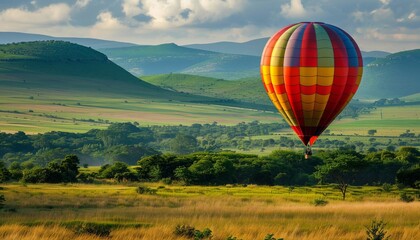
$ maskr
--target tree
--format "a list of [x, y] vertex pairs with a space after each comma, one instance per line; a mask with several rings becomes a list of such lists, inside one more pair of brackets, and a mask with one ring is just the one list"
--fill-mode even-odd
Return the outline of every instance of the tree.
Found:
[[3, 182], [7, 181], [11, 178], [11, 174], [10, 173], [3, 162], [4, 161], [0, 161], [0, 183]]
[[99, 177], [106, 178], [117, 178], [117, 177], [122, 179], [124, 176], [128, 176], [128, 175], [124, 173], [130, 173], [131, 171], [129, 169], [127, 164], [122, 162], [116, 162], [112, 165], [106, 165], [99, 170]]
[[33, 168], [28, 170], [24, 170], [23, 173], [22, 181], [28, 183], [39, 183], [46, 182], [46, 168], [36, 167]]
[[420, 164], [420, 151], [416, 149], [418, 148], [412, 147], [401, 147], [396, 153], [396, 158], [401, 161], [404, 162], [414, 164]]
[[377, 133], [377, 130], [375, 129], [371, 129], [369, 130], [368, 131], [368, 135], [373, 136]]
[[170, 141], [170, 147], [172, 151], [176, 153], [183, 154], [191, 153], [197, 150], [198, 146], [198, 143], [196, 138], [192, 136], [181, 134], [177, 134], [175, 138]]
[[124, 162], [130, 165], [134, 165], [140, 157], [147, 155], [157, 154], [158, 152], [150, 148], [138, 146], [120, 145], [116, 145], [118, 146], [112, 146], [107, 148], [104, 152], [105, 157], [108, 161], [113, 162], [119, 161]]
[[397, 181], [402, 184], [415, 188], [420, 188], [420, 166], [418, 165], [416, 166], [414, 166], [408, 169], [402, 169], [397, 172]]
[[213, 163], [211, 158], [209, 157], [204, 157], [199, 160], [193, 163], [188, 169], [191, 174], [193, 181], [198, 184], [207, 184], [211, 183], [214, 179], [215, 175], [214, 174]]
[[231, 160], [228, 159], [223, 157], [219, 157], [213, 165], [214, 172], [216, 181], [220, 183], [231, 183], [233, 180], [234, 173], [235, 169]]
[[174, 170], [174, 177], [179, 180], [185, 183], [186, 184], [190, 184], [191, 182], [191, 173], [188, 169], [188, 168], [184, 166], [180, 166]]
[[319, 179], [320, 183], [337, 183], [340, 191], [342, 195], [342, 199], [345, 200], [348, 186], [355, 181], [357, 175], [366, 165], [365, 161], [359, 157], [348, 153], [344, 153], [335, 157], [325, 159], [325, 163], [323, 165], [316, 167], [317, 171], [314, 173], [316, 178]]
[[60, 170], [61, 168], [62, 180], [64, 182], [77, 182], [77, 176], [79, 173], [79, 168], [78, 164], [80, 163], [79, 158], [75, 155], [67, 155], [61, 163]]

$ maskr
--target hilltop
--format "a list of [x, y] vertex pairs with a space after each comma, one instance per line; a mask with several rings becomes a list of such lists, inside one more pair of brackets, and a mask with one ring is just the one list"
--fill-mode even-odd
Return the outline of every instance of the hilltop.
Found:
[[90, 48], [68, 42], [58, 41], [40, 41], [36, 42], [30, 42], [0, 45], [0, 83], [3, 91], [12, 88], [23, 88], [27, 90], [34, 88], [41, 90], [64, 90], [68, 92], [88, 92], [92, 94], [112, 93], [118, 95], [128, 94], [133, 95], [158, 96], [168, 91], [164, 90], [142, 81], [133, 76], [112, 62], [103, 54]]
[[16, 43], [21, 42], [45, 41], [52, 41], [50, 40], [59, 41], [65, 41], [85, 46], [90, 47], [94, 49], [109, 48], [120, 47], [124, 47], [135, 46], [136, 44], [124, 42], [113, 41], [100, 39], [90, 38], [61, 37], [55, 37], [46, 35], [26, 33], [16, 32], [0, 32], [0, 44]]
[[66, 61], [81, 61], [79, 62], [89, 61], [106, 62], [108, 59], [104, 54], [69, 42], [50, 40], [52, 41], [45, 41], [23, 42], [1, 45], [0, 46], [0, 61], [23, 60], [34, 60], [54, 62], [59, 61], [59, 62]]

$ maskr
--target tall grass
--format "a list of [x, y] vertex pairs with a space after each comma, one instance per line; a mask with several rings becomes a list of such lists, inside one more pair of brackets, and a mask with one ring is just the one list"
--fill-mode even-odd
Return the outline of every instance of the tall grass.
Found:
[[[108, 185], [56, 185], [48, 184], [22, 186], [20, 185], [3, 185], [6, 199], [6, 208], [15, 208], [17, 212], [0, 212], [0, 239], [100, 239], [95, 234], [79, 234], [70, 227], [75, 222], [90, 222], [112, 226], [110, 236], [114, 239], [182, 239], [173, 234], [175, 226], [183, 224], [193, 226], [197, 229], [211, 228], [215, 240], [223, 240], [232, 235], [240, 239], [262, 239], [271, 232], [277, 238], [306, 240], [351, 239], [366, 239], [365, 227], [374, 219], [380, 219], [387, 223], [387, 231], [394, 240], [405, 240], [420, 239], [420, 202], [405, 203], [400, 201], [397, 192], [378, 194], [379, 188], [367, 187], [350, 189], [349, 201], [344, 202], [339, 200], [339, 194], [329, 187], [311, 188], [297, 188], [291, 193], [285, 187], [261, 187], [257, 186], [241, 187], [200, 187], [166, 186], [158, 189], [157, 195], [142, 195], [135, 193], [136, 186]], [[321, 195], [330, 202], [325, 206], [315, 206], [310, 203]], [[157, 189], [159, 184], [152, 184], [148, 187]]]

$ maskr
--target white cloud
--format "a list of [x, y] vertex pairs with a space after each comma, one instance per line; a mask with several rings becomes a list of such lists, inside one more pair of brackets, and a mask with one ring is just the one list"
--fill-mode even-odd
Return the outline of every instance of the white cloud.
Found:
[[185, 26], [190, 25], [194, 25], [202, 23], [216, 22], [225, 19], [233, 14], [241, 11], [246, 4], [246, 0], [197, 0], [193, 1], [187, 0], [169, 0], [165, 1], [147, 0], [143, 0], [140, 9], [134, 0], [126, 0], [123, 5], [123, 9], [134, 4], [136, 5], [133, 11], [124, 10], [127, 16], [133, 16], [141, 13], [150, 17], [151, 19], [149, 26], [156, 28], [164, 28]]
[[407, 18], [410, 20], [412, 20], [416, 18], [416, 13], [415, 12], [411, 12], [408, 16]]
[[132, 42], [143, 44], [158, 44], [166, 42], [174, 42], [178, 44], [201, 43], [223, 41], [245, 41], [269, 36], [282, 27], [296, 21], [321, 21], [334, 24], [344, 29], [353, 35], [363, 50], [379, 50], [398, 51], [399, 49], [420, 48], [420, 19], [417, 15], [417, 8], [419, 0], [366, 0], [360, 1], [356, 4], [350, 1], [324, 0], [313, 1], [309, 0], [237, 0], [94, 0], [21, 0], [19, 1], [8, 1], [7, 7], [0, 8], [0, 31], [8, 31], [29, 32], [57, 36], [89, 37]]
[[142, 14], [142, 10], [139, 5], [140, 5], [140, 0], [124, 0], [122, 4], [122, 8], [124, 13], [127, 17], [132, 17], [140, 14], [141, 12]]
[[367, 13], [357, 10], [359, 11], [356, 11], [351, 14], [353, 17], [355, 21], [362, 22], [365, 20], [366, 14]]
[[392, 1], [390, 0], [379, 0], [382, 4], [387, 5]]
[[378, 8], [380, 9], [376, 9], [370, 12], [371, 15], [373, 20], [379, 22], [390, 22], [394, 20], [395, 19], [393, 11], [389, 8]]
[[70, 18], [71, 9], [68, 5], [63, 3], [57, 4], [52, 4], [34, 11], [30, 11], [25, 8], [12, 8], [4, 10], [0, 12], [0, 22], [7, 23], [8, 27], [15, 27], [19, 28], [19, 26], [32, 25], [38, 24], [39, 25], [52, 25], [62, 23], [68, 21]]
[[420, 41], [420, 35], [415, 32], [408, 30], [405, 28], [400, 28], [396, 29], [399, 31], [392, 31], [387, 29], [371, 28], [358, 28], [357, 31], [360, 34], [364, 35], [366, 39], [369, 39], [383, 41], [396, 41], [405, 42]]
[[281, 5], [281, 14], [287, 17], [292, 18], [297, 18], [302, 17], [306, 15], [306, 11], [301, 1], [302, 0], [290, 0], [290, 4], [285, 4]]
[[107, 11], [103, 12], [101, 12], [97, 17], [97, 22], [91, 27], [90, 34], [93, 36], [99, 36], [107, 38], [117, 36], [123, 33], [128, 34], [129, 34], [130, 30], [129, 27], [128, 27], [121, 23], [118, 19], [113, 16], [111, 12]]
[[90, 2], [92, 0], [77, 0], [75, 4], [76, 7], [79, 8], [83, 8], [87, 6]]

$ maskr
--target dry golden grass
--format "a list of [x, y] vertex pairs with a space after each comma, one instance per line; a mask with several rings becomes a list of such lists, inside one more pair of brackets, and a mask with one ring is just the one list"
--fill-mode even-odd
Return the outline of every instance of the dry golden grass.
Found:
[[[193, 226], [197, 229], [211, 228], [215, 240], [225, 240], [229, 235], [245, 240], [263, 239], [270, 232], [277, 238], [305, 240], [323, 240], [366, 239], [365, 228], [374, 219], [381, 219], [387, 223], [386, 229], [393, 240], [407, 240], [420, 239], [420, 202], [405, 203], [398, 200], [397, 192], [379, 195], [375, 198], [370, 195], [374, 188], [358, 188], [353, 191], [353, 195], [360, 191], [365, 198], [349, 196], [349, 201], [345, 202], [338, 200], [338, 192], [332, 192], [325, 198], [331, 203], [322, 207], [317, 207], [310, 204], [312, 200], [321, 196], [315, 191], [330, 192], [331, 188], [314, 189], [310, 192], [304, 188], [296, 188], [291, 194], [285, 187], [200, 187], [166, 186], [158, 191], [158, 195], [140, 195], [135, 192], [135, 186], [109, 185], [62, 185], [44, 184], [23, 186], [10, 184], [1, 186], [7, 201], [5, 209], [15, 208], [16, 212], [4, 211], [0, 213], [0, 239], [101, 239], [97, 236], [86, 234], [79, 235], [62, 223], [74, 221], [117, 223], [121, 226], [113, 229], [110, 238], [120, 240], [146, 239], [151, 240], [170, 239], [185, 239], [176, 236], [173, 232], [176, 225], [183, 224]], [[132, 227], [134, 223], [147, 224], [139, 227]], [[155, 188], [159, 185], [148, 185]]]

